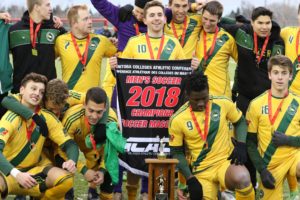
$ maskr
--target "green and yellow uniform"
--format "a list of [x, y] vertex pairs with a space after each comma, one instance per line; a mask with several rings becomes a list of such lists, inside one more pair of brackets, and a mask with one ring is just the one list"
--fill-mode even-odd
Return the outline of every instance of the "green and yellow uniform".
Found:
[[[195, 50], [202, 24], [202, 15], [196, 14], [191, 14], [186, 16], [186, 30], [183, 45], [183, 50], [186, 56], [186, 58], [191, 59]], [[184, 27], [185, 23], [183, 23], [179, 24], [170, 22], [170, 23], [165, 25], [164, 29], [164, 33], [176, 37], [175, 33], [176, 33], [180, 44], [182, 43]], [[174, 25], [175, 31], [173, 31], [172, 26], [173, 23]]]
[[[100, 85], [101, 63], [103, 57], [109, 57], [114, 55], [117, 50], [115, 46], [105, 37], [100, 35], [94, 34], [90, 34], [90, 43], [88, 49], [86, 65], [84, 66], [79, 59], [77, 55], [76, 49], [72, 41], [70, 32], [66, 34], [62, 35], [56, 39], [55, 48], [56, 54], [61, 58], [62, 66], [62, 78], [68, 85], [69, 89], [70, 89], [82, 92], [86, 92], [89, 88], [98, 86]], [[87, 38], [83, 39], [76, 39], [77, 44], [79, 48], [80, 52], [84, 52], [87, 42]], [[81, 54], [84, 56], [84, 53]]]
[[299, 52], [296, 52], [296, 45], [297, 41], [299, 43], [297, 40], [297, 34], [299, 30], [299, 27], [286, 27], [282, 29], [280, 35], [283, 40], [284, 40], [285, 48], [285, 55], [292, 61], [293, 65], [293, 78], [290, 83], [290, 90], [298, 95], [300, 95], [300, 76], [298, 72], [300, 69], [300, 65], [298, 68], [297, 66], [299, 63], [297, 58], [300, 56], [300, 45], [299, 48]]
[[[0, 124], [0, 141], [1, 153], [4, 157], [4, 159], [1, 158], [1, 172], [6, 182], [8, 189], [8, 193], [17, 194], [27, 194], [31, 196], [37, 197], [41, 195], [38, 185], [30, 189], [24, 189], [17, 183], [16, 179], [9, 175], [11, 170], [14, 168], [34, 174], [42, 172], [45, 168], [51, 164], [46, 158], [42, 157], [42, 151], [46, 138], [40, 133], [38, 128], [34, 125], [30, 140], [28, 140], [28, 130], [32, 123], [32, 120], [25, 120], [16, 114], [10, 111], [8, 111], [2, 118]], [[48, 138], [50, 139], [59, 146], [62, 146], [72, 139], [65, 133], [62, 125], [58, 119], [51, 113], [44, 109], [42, 109], [37, 113], [44, 118], [47, 124], [49, 132]], [[72, 159], [77, 163], [77, 157]]]
[[[211, 96], [209, 102], [208, 133], [206, 142], [200, 137], [190, 111], [190, 106], [188, 102], [185, 104], [171, 117], [169, 125], [169, 143], [170, 147], [179, 147], [185, 145], [191, 155], [191, 160], [192, 172], [202, 184], [205, 199], [215, 199], [217, 195], [218, 185], [220, 184], [222, 188], [226, 188], [225, 183], [225, 174], [230, 163], [227, 159], [231, 152], [230, 139], [230, 135], [228, 131], [228, 120], [233, 123], [237, 122], [241, 119], [242, 115], [241, 111], [237, 109], [234, 103], [230, 100], [224, 97]], [[205, 124], [205, 112], [194, 112], [195, 116], [203, 133]]]
[[[149, 48], [147, 44], [146, 38], [146, 34], [140, 34], [140, 35], [130, 38], [121, 56], [121, 58], [143, 59], [151, 59]], [[161, 54], [158, 60], [176, 60], [185, 59], [185, 55], [182, 48], [177, 39], [171, 36], [164, 34], [164, 41]], [[157, 58], [158, 51], [160, 46], [161, 38], [151, 38], [150, 36], [150, 41], [154, 57], [155, 58]]]
[[231, 56], [236, 62], [238, 57], [237, 48], [234, 38], [228, 33], [221, 28], [219, 28], [215, 45], [214, 49], [211, 55], [210, 54], [210, 50], [212, 46], [214, 38], [214, 33], [207, 33], [206, 39], [207, 53], [205, 53], [209, 56], [206, 62], [204, 60], [204, 30], [202, 30], [200, 34], [200, 38], [197, 43], [196, 52], [196, 56], [200, 61], [199, 70], [204, 70], [204, 74], [207, 75], [208, 79], [209, 87], [209, 91], [211, 95], [221, 96], [225, 96], [231, 99], [231, 94], [230, 79], [228, 71], [229, 61]]
[[[299, 148], [288, 146], [277, 147], [271, 142], [274, 130], [284, 133], [289, 136], [299, 136], [300, 123], [300, 109], [298, 109], [300, 101], [300, 98], [294, 94], [290, 92], [285, 99], [272, 97], [272, 116], [273, 116], [280, 103], [283, 100], [283, 103], [279, 113], [273, 125], [272, 126], [269, 119], [268, 102], [268, 92], [266, 92], [251, 101], [247, 113], [246, 118], [249, 124], [247, 133], [257, 137], [257, 148], [264, 164], [271, 173], [275, 179], [275, 189], [271, 190], [264, 188], [262, 184], [260, 184], [260, 188], [264, 192], [260, 192], [263, 199], [283, 199], [283, 182], [286, 176], [287, 175], [296, 176], [296, 167], [300, 160]], [[263, 166], [259, 166], [254, 161], [254, 164], [259, 172], [262, 170]]]

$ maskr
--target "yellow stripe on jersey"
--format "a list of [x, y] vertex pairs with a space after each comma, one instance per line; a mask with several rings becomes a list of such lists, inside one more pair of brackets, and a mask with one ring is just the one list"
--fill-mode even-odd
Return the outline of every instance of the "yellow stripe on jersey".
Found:
[[[80, 62], [71, 38], [70, 33], [68, 33], [58, 37], [56, 40], [55, 47], [56, 54], [61, 58], [62, 66], [62, 78], [67, 84], [68, 82], [69, 89], [73, 89], [82, 92], [86, 92], [89, 88], [98, 86], [100, 85], [101, 63], [103, 57], [109, 57], [114, 55], [117, 51], [116, 47], [105, 37], [101, 35], [94, 34], [90, 34], [91, 42], [89, 46], [89, 53], [93, 52], [93, 54], [88, 56], [90, 57], [89, 61], [86, 65], [84, 70], [78, 68]], [[84, 52], [86, 44], [86, 39], [76, 39], [80, 52]]]
[[[297, 148], [285, 146], [284, 148], [276, 148], [271, 141], [272, 141], [272, 135], [275, 130], [282, 132], [290, 136], [299, 136], [299, 132], [300, 126], [299, 122], [300, 120], [300, 110], [299, 108], [300, 98], [293, 93], [289, 93], [289, 95], [284, 99], [281, 110], [279, 113], [273, 126], [271, 124], [269, 119], [268, 106], [268, 92], [263, 93], [263, 94], [251, 101], [246, 116], [248, 123], [248, 132], [257, 133], [258, 143], [258, 149], [266, 164], [272, 167], [276, 167], [286, 159], [288, 159], [295, 154], [298, 150]], [[276, 109], [279, 105], [282, 99], [278, 98], [272, 97], [272, 103], [273, 111], [272, 115], [274, 115]]]
[[[204, 48], [203, 29], [200, 34], [200, 38], [197, 43], [196, 52], [196, 56], [201, 62], [199, 68], [204, 69], [205, 67], [205, 74], [208, 78], [209, 88], [210, 95], [225, 96], [231, 99], [231, 94], [230, 79], [228, 69], [230, 57], [232, 57], [236, 62], [238, 56], [237, 51], [237, 47], [234, 38], [228, 33], [221, 28], [220, 27], [217, 37], [216, 45], [213, 54], [208, 58], [207, 62], [207, 66], [204, 66]], [[214, 33], [207, 33], [207, 37], [206, 41], [207, 47], [207, 52], [209, 52], [212, 45], [213, 40], [214, 36]]]
[[[297, 55], [296, 48], [296, 43], [297, 35], [299, 28], [300, 27], [286, 27], [282, 29], [280, 34], [282, 39], [284, 40], [285, 46], [285, 55], [292, 61], [293, 65], [293, 78], [291, 82], [290, 89], [292, 91], [299, 95], [300, 95], [300, 76], [298, 72], [300, 69], [296, 66], [299, 64], [297, 59], [299, 55]], [[300, 43], [299, 46], [299, 52], [298, 52], [300, 55]]]
[[[129, 39], [129, 40], [121, 56], [121, 58], [143, 59], [151, 59], [147, 43], [145, 34], [140, 34], [142, 35], [135, 36]], [[165, 35], [163, 49], [160, 60], [176, 60], [185, 59], [185, 55], [182, 48], [177, 39], [168, 35]], [[150, 38], [150, 40], [154, 56], [155, 59], [157, 56], [160, 44], [161, 38]]]

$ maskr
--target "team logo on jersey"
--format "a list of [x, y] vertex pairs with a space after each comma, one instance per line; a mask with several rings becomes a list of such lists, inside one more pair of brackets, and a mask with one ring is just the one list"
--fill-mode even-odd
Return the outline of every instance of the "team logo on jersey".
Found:
[[2, 127], [1, 129], [0, 127], [0, 134], [1, 136], [5, 136], [8, 132], [8, 130], [6, 130], [6, 129]]
[[55, 38], [54, 34], [51, 32], [47, 32], [46, 34], [46, 38], [49, 42], [53, 42]]
[[167, 54], [171, 54], [172, 52], [173, 47], [172, 44], [167, 44], [166, 48], [165, 49], [165, 50]]
[[66, 41], [64, 48], [66, 51], [68, 47], [69, 47], [70, 43], [69, 41]]
[[212, 110], [211, 115], [211, 120], [215, 122], [220, 120], [220, 114], [219, 110]]
[[98, 45], [98, 43], [99, 42], [92, 40], [90, 46], [89, 44], [89, 49], [94, 50], [95, 50]]
[[289, 115], [294, 116], [297, 110], [297, 107], [296, 109], [294, 105], [291, 105], [288, 107], [288, 111], [287, 111]]
[[193, 130], [193, 125], [191, 121], [187, 121], [186, 123], [187, 127], [189, 130]]
[[216, 42], [217, 44], [217, 45], [221, 46], [225, 43], [224, 42], [222, 39], [218, 38]]

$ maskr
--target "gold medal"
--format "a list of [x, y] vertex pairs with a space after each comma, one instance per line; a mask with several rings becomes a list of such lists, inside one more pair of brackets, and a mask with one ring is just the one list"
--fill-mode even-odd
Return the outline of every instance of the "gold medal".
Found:
[[37, 56], [38, 54], [37, 50], [36, 49], [32, 49], [32, 54], [33, 56]]

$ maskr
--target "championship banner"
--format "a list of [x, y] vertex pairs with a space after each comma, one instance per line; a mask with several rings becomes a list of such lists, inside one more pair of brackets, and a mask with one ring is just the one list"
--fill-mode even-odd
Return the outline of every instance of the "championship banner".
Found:
[[144, 60], [122, 59], [118, 58], [118, 66], [116, 70], [117, 89], [118, 97], [118, 112], [123, 135], [127, 140], [126, 149], [126, 153], [120, 156], [120, 164], [133, 173], [147, 176], [148, 169], [144, 159], [157, 157], [160, 139], [164, 138], [165, 146], [164, 151], [167, 155], [171, 154], [168, 145], [168, 124], [170, 116], [177, 111], [184, 102], [182, 83], [185, 77], [191, 73], [191, 60]]

